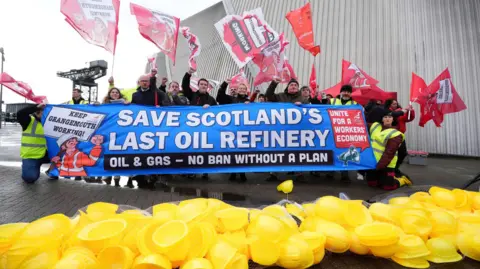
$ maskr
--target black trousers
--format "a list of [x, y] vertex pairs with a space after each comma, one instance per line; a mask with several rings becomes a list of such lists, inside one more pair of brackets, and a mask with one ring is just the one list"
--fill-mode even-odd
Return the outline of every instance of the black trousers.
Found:
[[406, 143], [406, 141], [403, 141], [399, 148], [397, 152], [398, 154], [398, 158], [397, 163], [395, 169], [398, 170], [401, 165], [408, 154]]
[[394, 190], [398, 188], [399, 187], [399, 183], [398, 182], [395, 178], [395, 169], [393, 168], [384, 168], [386, 169], [376, 170], [370, 170], [366, 171], [366, 175], [367, 183], [370, 187], [379, 187], [385, 190]]

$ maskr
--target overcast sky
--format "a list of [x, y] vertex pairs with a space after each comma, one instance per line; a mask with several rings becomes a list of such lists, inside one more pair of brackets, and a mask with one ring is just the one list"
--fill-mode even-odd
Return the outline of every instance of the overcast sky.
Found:
[[[35, 95], [46, 95], [50, 103], [57, 103], [66, 102], [71, 96], [72, 82], [67, 79], [56, 77], [57, 71], [65, 71], [87, 67], [86, 62], [103, 59], [110, 63], [107, 76], [96, 81], [99, 83], [99, 100], [105, 95], [111, 70], [112, 55], [102, 48], [90, 44], [83, 40], [77, 32], [64, 20], [64, 16], [60, 12], [60, 0], [0, 0], [0, 47], [4, 47], [6, 60], [4, 64], [4, 70], [17, 80], [26, 82], [33, 88]], [[136, 3], [184, 19], [220, 1], [219, 0], [121, 0], [119, 27], [114, 72], [116, 83], [119, 87], [134, 87], [139, 75], [143, 72], [148, 56], [158, 52], [155, 45], [142, 37], [138, 32], [136, 18], [130, 14], [130, 2]], [[3, 100], [7, 103], [23, 102], [24, 98], [17, 95], [7, 88], [3, 87]]]

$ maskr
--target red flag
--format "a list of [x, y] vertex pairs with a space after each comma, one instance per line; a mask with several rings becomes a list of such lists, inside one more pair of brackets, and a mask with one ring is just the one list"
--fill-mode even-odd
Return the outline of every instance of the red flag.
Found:
[[311, 97], [314, 98], [316, 94], [317, 84], [317, 79], [316, 75], [315, 64], [313, 63], [310, 77], [309, 86], [310, 84]]
[[236, 15], [228, 15], [216, 23], [215, 26], [220, 35], [222, 41], [234, 60], [240, 68], [244, 67], [249, 61], [253, 59], [254, 55], [259, 53], [271, 43], [277, 41], [279, 35], [265, 22], [262, 11], [259, 7], [255, 10], [244, 12], [242, 16]]
[[200, 55], [201, 49], [201, 45], [196, 35], [195, 35], [191, 33], [189, 28], [187, 27], [182, 27], [181, 30], [182, 34], [187, 40], [187, 42], [189, 46], [190, 51], [189, 62], [189, 67], [195, 69], [196, 71], [197, 67], [197, 66], [195, 58]]
[[311, 6], [309, 2], [306, 5], [298, 9], [291, 11], [287, 13], [286, 18], [290, 23], [300, 45], [303, 49], [307, 50], [314, 56], [320, 53], [320, 45], [315, 46], [314, 43], [313, 25], [312, 21]]
[[425, 100], [422, 97], [427, 87], [427, 86], [424, 80], [420, 77], [414, 73], [412, 71], [412, 79], [410, 91], [410, 100], [411, 102], [424, 103]]
[[237, 87], [238, 89], [239, 84], [246, 84], [248, 91], [250, 88], [247, 77], [246, 76], [243, 69], [241, 69], [240, 72], [231, 78], [230, 88], [236, 89]]
[[347, 61], [342, 60], [342, 85], [349, 84], [352, 86], [354, 90], [361, 89], [370, 89], [374, 85], [375, 85], [379, 82], [373, 78], [366, 73], [362, 70], [356, 65]]
[[282, 83], [287, 83], [292, 79], [297, 79], [297, 77], [293, 69], [293, 68], [288, 61], [287, 57], [285, 55], [284, 60], [284, 65], [282, 75]]
[[119, 0], [103, 0], [99, 1], [91, 0], [61, 0], [61, 13], [65, 15], [67, 23], [68, 23], [89, 43], [102, 47], [115, 55], [116, 44], [118, 31], [118, 26], [120, 2]]
[[455, 87], [451, 81], [451, 76], [447, 67], [428, 87], [425, 87], [425, 82], [421, 78], [414, 74], [412, 79], [410, 100], [419, 103], [421, 108], [421, 115], [419, 124], [422, 128], [429, 120], [433, 120], [437, 127], [441, 127], [445, 114], [456, 113], [465, 110], [466, 106], [461, 98], [456, 91]]
[[263, 49], [261, 53], [254, 55], [253, 62], [260, 70], [255, 78], [254, 82], [254, 86], [257, 86], [263, 83], [271, 82], [275, 77], [280, 77], [283, 72], [284, 64], [284, 55], [285, 47], [289, 44], [287, 40], [286, 42], [282, 33], [279, 38], [276, 42], [272, 43], [264, 49]]
[[130, 5], [132, 15], [136, 17], [140, 34], [146, 39], [153, 43], [166, 55], [171, 59], [175, 66], [175, 60], [178, 36], [180, 23], [180, 19], [158, 11], [151, 10], [136, 4], [132, 3]]
[[38, 104], [43, 103], [47, 104], [48, 100], [45, 96], [36, 96], [30, 86], [26, 83], [21, 81], [17, 81], [5, 72], [0, 74], [0, 84], [10, 89], [16, 93]]

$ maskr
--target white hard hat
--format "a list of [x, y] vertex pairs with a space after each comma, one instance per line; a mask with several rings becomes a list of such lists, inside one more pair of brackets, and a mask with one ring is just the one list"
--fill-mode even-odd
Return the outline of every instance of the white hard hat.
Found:
[[77, 138], [78, 141], [78, 136], [71, 134], [65, 134], [61, 136], [57, 141], [57, 145], [60, 147], [67, 141], [72, 138]]

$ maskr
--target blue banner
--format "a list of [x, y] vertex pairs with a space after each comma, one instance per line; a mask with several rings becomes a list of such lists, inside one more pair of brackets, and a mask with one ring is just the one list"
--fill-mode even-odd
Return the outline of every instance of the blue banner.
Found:
[[134, 105], [113, 104], [107, 105], [47, 105], [43, 115], [43, 123], [52, 170], [52, 174], [66, 177], [83, 176], [170, 174], [217, 173], [252, 172], [357, 170], [374, 169], [376, 164], [361, 106], [298, 105], [280, 103], [253, 103], [216, 106], [205, 108], [193, 106], [156, 108]]

